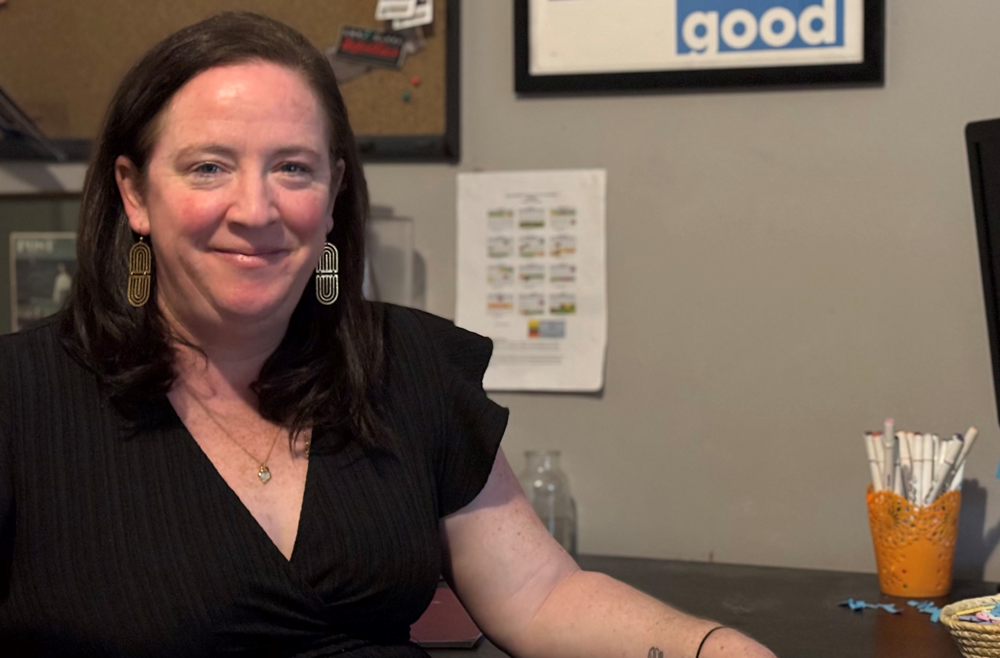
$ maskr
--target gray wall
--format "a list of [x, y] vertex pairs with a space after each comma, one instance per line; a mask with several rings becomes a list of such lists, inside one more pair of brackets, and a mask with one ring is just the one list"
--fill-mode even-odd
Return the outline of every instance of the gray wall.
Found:
[[[463, 170], [601, 167], [608, 169], [609, 345], [604, 396], [501, 394], [493, 397], [513, 411], [504, 449], [518, 471], [526, 448], [561, 448], [581, 514], [580, 545], [584, 552], [874, 571], [864, 498], [867, 475], [861, 434], [892, 414], [903, 428], [949, 434], [976, 423], [983, 431], [966, 476], [980, 481], [964, 511], [958, 571], [974, 575], [988, 551], [982, 535], [1000, 522], [1000, 484], [993, 478], [1000, 452], [963, 134], [966, 121], [999, 116], [1000, 5], [992, 0], [888, 0], [887, 85], [869, 89], [518, 100], [513, 93], [511, 1], [463, 2]], [[428, 308], [444, 316], [454, 314], [455, 227], [455, 168], [374, 166], [368, 168], [373, 198], [417, 219], [417, 246], [428, 264]], [[1000, 580], [1000, 554], [992, 555], [985, 575]]]
[[[373, 200], [417, 221], [417, 247], [427, 265], [427, 309], [453, 318], [455, 282], [455, 175], [458, 170], [602, 167], [608, 170], [609, 341], [606, 388], [602, 396], [503, 394], [494, 397], [513, 411], [504, 448], [517, 471], [525, 448], [561, 448], [580, 511], [580, 547], [583, 552], [868, 571], [875, 570], [863, 501], [867, 475], [861, 434], [892, 414], [901, 428], [950, 434], [977, 423], [982, 435], [966, 475], [982, 484], [967, 485], [958, 558], [960, 574], [1000, 578], [1000, 556], [992, 547], [1000, 520], [1000, 484], [993, 478], [1000, 450], [962, 129], [969, 120], [1000, 116], [998, 84], [1000, 5], [993, 0], [888, 0], [887, 82], [885, 88], [518, 100], [513, 93], [511, 1], [466, 0], [463, 4], [463, 161], [461, 166], [368, 166]], [[0, 172], [0, 190], [36, 185], [39, 173], [10, 168]], [[80, 180], [80, 171], [59, 171], [62, 181]]]

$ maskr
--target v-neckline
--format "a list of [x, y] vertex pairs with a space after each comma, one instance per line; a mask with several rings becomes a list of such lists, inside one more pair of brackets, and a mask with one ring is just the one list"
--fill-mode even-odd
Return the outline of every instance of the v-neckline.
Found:
[[[164, 395], [164, 400], [175, 422], [183, 432], [188, 444], [205, 470], [210, 472], [209, 477], [215, 481], [215, 486], [228, 501], [230, 506], [236, 508], [238, 513], [252, 528], [259, 539], [286, 569], [291, 568], [293, 564], [299, 562], [296, 558], [301, 551], [303, 529], [308, 527], [304, 520], [307, 509], [307, 503], [310, 498], [310, 476], [312, 469], [312, 459], [307, 459], [306, 474], [295, 537], [290, 558], [286, 557], [271, 537], [236, 492], [226, 480], [195, 438], [167, 397]], [[315, 429], [310, 441], [315, 441], [316, 437]]]

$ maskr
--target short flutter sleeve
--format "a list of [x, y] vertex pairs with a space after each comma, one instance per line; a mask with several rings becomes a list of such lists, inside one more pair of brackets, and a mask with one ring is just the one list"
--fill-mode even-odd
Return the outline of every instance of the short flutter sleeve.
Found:
[[422, 329], [425, 348], [436, 365], [436, 385], [430, 393], [437, 409], [437, 430], [430, 446], [436, 480], [440, 516], [446, 516], [469, 504], [485, 486], [507, 424], [509, 411], [492, 401], [483, 390], [483, 377], [491, 357], [493, 344], [490, 339], [458, 327], [448, 320], [418, 311], [413, 311]]

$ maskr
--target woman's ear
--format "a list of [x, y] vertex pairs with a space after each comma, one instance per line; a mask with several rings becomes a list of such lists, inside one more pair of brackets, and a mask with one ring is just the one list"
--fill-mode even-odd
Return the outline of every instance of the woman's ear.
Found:
[[333, 167], [331, 174], [331, 181], [329, 207], [326, 216], [328, 220], [326, 233], [329, 234], [333, 228], [333, 222], [332, 213], [339, 194], [342, 190], [342, 186], [345, 173], [346, 165], [344, 160], [341, 158], [336, 161]]
[[115, 163], [115, 177], [118, 188], [131, 229], [136, 233], [146, 236], [150, 234], [148, 215], [142, 192], [141, 174], [128, 157], [124, 156], [117, 156]]

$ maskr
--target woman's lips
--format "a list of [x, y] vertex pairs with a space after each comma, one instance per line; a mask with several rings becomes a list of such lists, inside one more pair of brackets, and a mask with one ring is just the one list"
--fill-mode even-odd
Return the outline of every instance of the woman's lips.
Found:
[[288, 252], [285, 250], [258, 250], [245, 252], [241, 251], [219, 250], [214, 250], [218, 256], [228, 263], [237, 267], [245, 268], [249, 269], [270, 266], [282, 260]]

